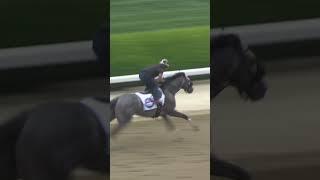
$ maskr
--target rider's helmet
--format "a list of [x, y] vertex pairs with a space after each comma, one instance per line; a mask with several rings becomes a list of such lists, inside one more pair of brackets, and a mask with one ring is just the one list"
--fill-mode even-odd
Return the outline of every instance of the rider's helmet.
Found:
[[160, 64], [163, 64], [167, 66], [165, 67], [169, 67], [168, 60], [164, 58], [164, 60], [163, 58], [160, 62]]

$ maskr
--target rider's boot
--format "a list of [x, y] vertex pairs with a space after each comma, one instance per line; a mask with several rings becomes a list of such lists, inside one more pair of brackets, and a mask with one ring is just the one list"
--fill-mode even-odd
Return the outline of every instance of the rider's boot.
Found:
[[160, 100], [156, 100], [155, 102], [157, 106], [157, 107], [154, 117], [159, 117], [160, 114], [162, 109], [162, 102], [161, 104]]

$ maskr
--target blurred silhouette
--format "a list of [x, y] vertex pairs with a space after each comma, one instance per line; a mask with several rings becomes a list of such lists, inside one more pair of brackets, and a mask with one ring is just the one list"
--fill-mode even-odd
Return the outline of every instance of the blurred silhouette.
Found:
[[109, 60], [109, 53], [108, 55], [109, 49], [109, 35], [108, 28], [106, 25], [102, 25], [96, 33], [93, 39], [93, 43], [92, 47], [98, 59], [98, 61], [101, 66], [101, 71], [103, 72], [104, 76], [108, 74], [109, 70], [109, 63], [108, 58]]
[[37, 180], [51, 180], [56, 179], [63, 180], [67, 180], [72, 173], [77, 168], [82, 168], [108, 176], [110, 172], [109, 161], [109, 134], [108, 119], [110, 114], [109, 103], [109, 98], [87, 98], [80, 102], [55, 102], [43, 104], [19, 114], [0, 126], [0, 143], [1, 147], [0, 162], [0, 179], [9, 180], [16, 180], [17, 178]]
[[[212, 86], [211, 100], [212, 100], [227, 87], [231, 86], [236, 88], [242, 98], [245, 100], [257, 101], [263, 99], [267, 91], [267, 85], [264, 79], [266, 72], [263, 64], [257, 60], [253, 52], [240, 40], [239, 36], [232, 34], [224, 34], [215, 36], [211, 35], [211, 63], [212, 76], [211, 80]], [[211, 158], [212, 165], [211, 175], [225, 177], [237, 180], [250, 180], [251, 178], [248, 172], [240, 167], [232, 164], [220, 159], [214, 154]], [[214, 137], [218, 137], [215, 134]]]

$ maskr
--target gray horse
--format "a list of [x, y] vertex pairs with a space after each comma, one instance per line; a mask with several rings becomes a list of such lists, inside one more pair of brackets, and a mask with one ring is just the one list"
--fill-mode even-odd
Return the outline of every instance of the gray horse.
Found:
[[[194, 130], [198, 130], [197, 126], [193, 124], [191, 118], [184, 114], [175, 110], [176, 106], [176, 102], [175, 97], [176, 93], [182, 89], [190, 95], [193, 91], [193, 84], [191, 80], [187, 77], [185, 73], [179, 72], [170, 77], [166, 78], [164, 83], [160, 87], [165, 95], [165, 102], [160, 115], [165, 121], [165, 123], [168, 129], [173, 130], [175, 129], [174, 125], [173, 125], [168, 116], [178, 117], [186, 120], [191, 126]], [[143, 104], [140, 99], [136, 94], [125, 94], [115, 98], [111, 102], [111, 106], [112, 116], [111, 121], [116, 118], [119, 124], [111, 131], [111, 136], [113, 137], [132, 120], [133, 115], [137, 115], [145, 117], [154, 117], [156, 110], [144, 111]]]

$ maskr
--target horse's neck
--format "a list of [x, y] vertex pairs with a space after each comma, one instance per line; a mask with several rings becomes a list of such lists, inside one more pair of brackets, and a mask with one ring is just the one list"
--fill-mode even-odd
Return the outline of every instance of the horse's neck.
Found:
[[163, 90], [164, 93], [166, 98], [165, 99], [165, 106], [168, 107], [168, 106], [172, 108], [172, 107], [174, 108], [176, 103], [175, 96], [175, 94], [173, 94], [170, 92], [166, 90]]
[[173, 83], [169, 84], [162, 89], [165, 91], [166, 91], [171, 94], [175, 95], [180, 89], [180, 84], [177, 84], [177, 85]]

